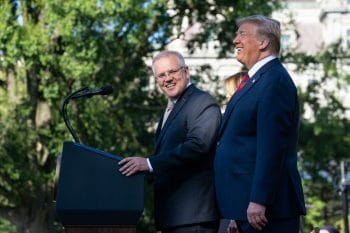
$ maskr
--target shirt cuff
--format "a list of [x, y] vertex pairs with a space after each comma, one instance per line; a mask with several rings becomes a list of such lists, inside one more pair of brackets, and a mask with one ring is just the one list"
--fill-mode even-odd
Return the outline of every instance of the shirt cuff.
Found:
[[149, 173], [150, 171], [152, 174], [153, 170], [152, 166], [149, 160], [149, 158], [147, 158], [147, 164], [149, 169]]

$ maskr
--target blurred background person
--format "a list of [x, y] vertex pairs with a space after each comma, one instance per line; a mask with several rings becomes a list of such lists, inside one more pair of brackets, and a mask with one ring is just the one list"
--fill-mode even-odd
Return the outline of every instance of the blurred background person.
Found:
[[224, 84], [226, 91], [226, 101], [228, 102], [232, 96], [236, 91], [240, 84], [242, 80], [242, 79], [247, 73], [246, 71], [242, 71], [237, 73], [236, 73], [230, 76], [225, 79]]

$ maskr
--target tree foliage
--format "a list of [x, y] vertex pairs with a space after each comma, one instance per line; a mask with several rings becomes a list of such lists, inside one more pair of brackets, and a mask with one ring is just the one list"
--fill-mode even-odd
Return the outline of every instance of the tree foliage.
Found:
[[340, 187], [341, 178], [340, 165], [341, 161], [350, 158], [350, 118], [349, 120], [350, 109], [344, 105], [344, 99], [349, 91], [349, 72], [348, 68], [350, 53], [342, 47], [341, 41], [340, 41], [329, 46], [314, 56], [307, 55], [302, 53], [290, 54], [286, 53], [284, 58], [286, 62], [291, 62], [297, 65], [297, 70], [301, 73], [307, 71], [310, 75], [306, 89], [299, 89], [300, 97], [302, 118], [300, 130], [299, 151], [300, 159], [299, 163], [302, 170], [302, 176], [309, 209], [306, 224], [307, 228], [310, 229], [312, 225], [318, 227], [324, 224], [336, 225], [337, 221], [342, 218], [342, 204], [340, 194]]
[[[88, 101], [78, 100], [70, 103], [69, 114], [74, 127], [83, 143], [115, 154], [148, 156], [152, 153], [154, 128], [165, 101], [164, 97], [157, 91], [148, 63], [154, 53], [162, 49], [175, 38], [186, 39], [189, 52], [207, 46], [209, 41], [217, 41], [218, 56], [222, 57], [233, 51], [232, 36], [236, 29], [234, 22], [237, 17], [253, 14], [269, 14], [280, 5], [280, 1], [243, 0], [85, 0], [11, 0], [1, 2], [0, 15], [0, 211], [0, 218], [8, 220], [0, 222], [0, 228], [12, 233], [15, 225], [17, 232], [60, 232], [60, 226], [55, 221], [52, 201], [54, 171], [57, 157], [60, 153], [63, 141], [71, 139], [60, 115], [61, 102], [67, 94], [83, 86], [96, 87], [111, 85], [115, 88], [113, 94], [107, 98], [94, 97]], [[283, 61], [297, 64], [299, 72], [313, 71], [314, 76], [305, 89], [300, 89], [300, 97], [302, 117], [300, 139], [300, 165], [310, 213], [306, 218], [305, 233], [314, 224], [337, 222], [340, 217], [340, 199], [338, 192], [340, 175], [339, 163], [342, 159], [349, 158], [350, 136], [349, 110], [344, 105], [339, 93], [348, 91], [350, 76], [347, 70], [350, 55], [338, 43], [331, 46], [315, 56], [310, 56], [300, 53], [283, 53]], [[150, 187], [146, 186], [146, 207], [139, 227], [142, 232], [154, 232], [151, 206], [152, 202]], [[198, 33], [186, 38], [186, 32], [195, 24], [200, 25]], [[207, 65], [199, 74], [211, 71]]]
[[[190, 26], [195, 23], [202, 23], [200, 33], [188, 40], [188, 47], [193, 50], [204, 45], [211, 40], [219, 40], [221, 55], [232, 49], [230, 34], [235, 31], [234, 19], [243, 15], [256, 13], [269, 14], [278, 4], [277, 0], [267, 2], [259, 0], [229, 1], [217, 0], [206, 1], [198, 0], [22, 0], [10, 0], [1, 2], [0, 15], [0, 162], [0, 217], [7, 220], [16, 227], [17, 232], [55, 232], [59, 228], [54, 223], [54, 214], [52, 201], [54, 168], [64, 140], [71, 140], [60, 115], [61, 102], [66, 95], [82, 86], [97, 87], [110, 85], [114, 87], [113, 95], [107, 98], [93, 98], [88, 101], [75, 101], [70, 104], [69, 112], [74, 127], [83, 143], [115, 154], [148, 156], [152, 151], [154, 126], [165, 100], [156, 89], [147, 62], [155, 52], [163, 49], [172, 39], [182, 37], [187, 28], [183, 28], [184, 20], [188, 20]], [[150, 204], [147, 204], [141, 225], [145, 232], [152, 232], [151, 221]]]

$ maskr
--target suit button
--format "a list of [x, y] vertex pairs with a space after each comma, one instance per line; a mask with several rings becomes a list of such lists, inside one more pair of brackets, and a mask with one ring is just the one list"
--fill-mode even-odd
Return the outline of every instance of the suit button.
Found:
[[220, 144], [220, 141], [218, 141], [216, 145], [217, 146], [221, 145]]

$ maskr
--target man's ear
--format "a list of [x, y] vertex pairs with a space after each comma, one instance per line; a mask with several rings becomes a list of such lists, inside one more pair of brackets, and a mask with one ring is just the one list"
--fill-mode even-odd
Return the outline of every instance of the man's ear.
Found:
[[190, 77], [189, 68], [187, 65], [185, 68], [186, 77], [189, 79]]
[[262, 50], [266, 50], [268, 47], [270, 43], [271, 42], [267, 39], [264, 39], [260, 41], [259, 49], [260, 48]]

